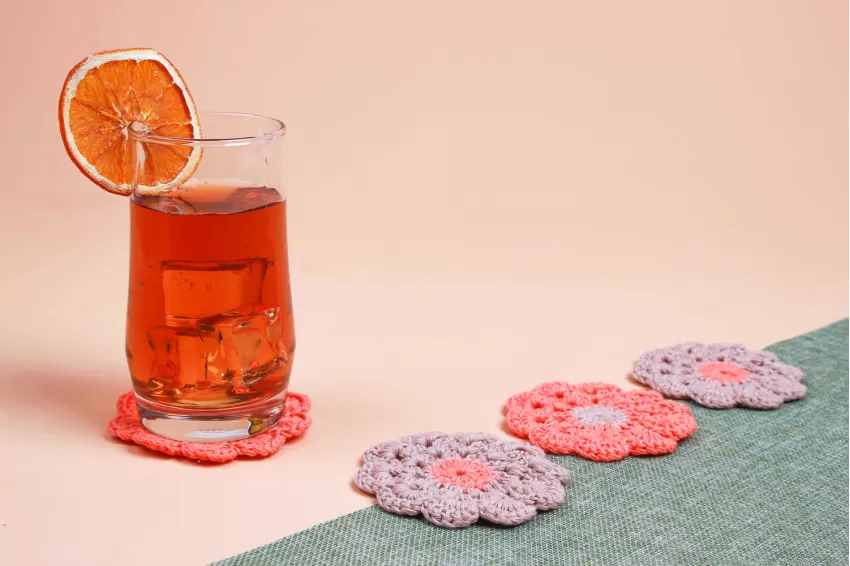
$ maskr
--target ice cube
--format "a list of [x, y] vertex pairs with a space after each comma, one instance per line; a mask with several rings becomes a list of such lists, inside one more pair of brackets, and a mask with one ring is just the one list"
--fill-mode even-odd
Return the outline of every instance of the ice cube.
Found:
[[277, 370], [285, 364], [287, 356], [285, 348], [281, 349], [283, 344], [279, 308], [268, 308], [258, 305], [244, 305], [231, 311], [201, 319], [198, 323], [198, 330], [206, 349], [207, 381], [213, 385], [224, 380], [229, 380], [235, 393], [245, 392], [249, 386]]
[[221, 262], [191, 261], [163, 261], [162, 266], [162, 279], [167, 325], [176, 327], [185, 326], [193, 326], [198, 319], [234, 310], [242, 305], [260, 303], [264, 278], [269, 262], [264, 259], [245, 259]]
[[260, 208], [282, 201], [282, 197], [278, 191], [272, 188], [262, 187], [246, 187], [236, 191], [230, 196], [228, 200], [231, 204], [233, 210], [242, 211], [252, 210]]
[[205, 379], [207, 354], [203, 342], [197, 330], [190, 328], [174, 328], [166, 326], [148, 328], [147, 337], [154, 354], [150, 372], [149, 388], [153, 391], [160, 390], [176, 390], [194, 386]]
[[181, 215], [192, 215], [198, 212], [192, 204], [180, 196], [165, 194], [163, 195], [139, 195], [134, 197], [135, 203], [142, 207], [170, 214]]

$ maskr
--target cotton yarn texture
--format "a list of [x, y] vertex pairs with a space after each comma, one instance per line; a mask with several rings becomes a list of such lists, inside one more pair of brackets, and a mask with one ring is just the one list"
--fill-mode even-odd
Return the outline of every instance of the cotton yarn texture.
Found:
[[541, 510], [554, 509], [564, 501], [569, 471], [548, 461], [542, 450], [526, 443], [506, 442], [493, 435], [473, 433], [464, 434], [422, 433], [376, 445], [364, 453], [362, 466], [355, 478], [355, 483], [365, 492], [376, 495], [378, 505], [384, 510], [401, 515], [422, 515], [425, 520], [437, 526], [452, 528], [469, 526], [480, 518], [499, 525], [517, 525], [530, 520]]
[[311, 407], [310, 398], [306, 395], [288, 392], [284, 405], [284, 414], [276, 425], [267, 431], [245, 439], [231, 442], [199, 443], [179, 441], [162, 437], [149, 431], [142, 425], [133, 392], [128, 392], [119, 397], [117, 404], [117, 416], [110, 422], [108, 430], [114, 436], [124, 441], [134, 443], [152, 450], [189, 459], [221, 463], [230, 461], [240, 457], [252, 458], [267, 457], [277, 452], [287, 440], [299, 436], [305, 432], [312, 422], [308, 414]]
[[785, 402], [802, 398], [806, 393], [806, 386], [801, 383], [805, 373], [800, 369], [781, 362], [774, 353], [763, 351], [752, 351], [740, 344], [712, 344], [688, 343], [653, 350], [643, 354], [635, 364], [633, 375], [636, 380], [651, 387], [668, 397], [676, 399], [689, 399], [706, 407], [724, 409], [737, 406], [759, 409], [776, 409]]
[[506, 424], [512, 432], [552, 454], [572, 454], [592, 460], [608, 462], [619, 460], [627, 456], [654, 455], [667, 454], [676, 449], [678, 442], [694, 432], [697, 426], [689, 408], [684, 404], [664, 399], [661, 394], [653, 391], [625, 391], [613, 385], [602, 383], [585, 383], [574, 385], [564, 382], [555, 381], [542, 384], [527, 392], [520, 393], [510, 398], [504, 408]]

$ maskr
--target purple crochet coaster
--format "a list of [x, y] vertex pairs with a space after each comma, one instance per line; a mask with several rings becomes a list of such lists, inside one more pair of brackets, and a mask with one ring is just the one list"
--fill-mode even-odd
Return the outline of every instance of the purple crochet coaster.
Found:
[[803, 370], [780, 362], [775, 354], [764, 351], [752, 351], [739, 344], [712, 344], [688, 343], [649, 351], [641, 356], [635, 365], [633, 376], [636, 380], [651, 387], [668, 397], [676, 399], [690, 399], [701, 405], [712, 408], [729, 408], [737, 406], [761, 409], [777, 409], [783, 402], [802, 398], [806, 393], [806, 387], [801, 382], [804, 377]]
[[533, 519], [538, 510], [554, 509], [564, 501], [569, 471], [547, 460], [542, 450], [527, 443], [504, 441], [495, 436], [480, 433], [450, 434], [431, 432], [411, 435], [374, 446], [364, 453], [362, 467], [355, 477], [355, 483], [365, 492], [376, 495], [378, 506], [392, 513], [412, 516], [421, 514], [426, 521], [438, 526], [452, 528], [469, 526], [480, 518], [501, 525], [517, 525]]

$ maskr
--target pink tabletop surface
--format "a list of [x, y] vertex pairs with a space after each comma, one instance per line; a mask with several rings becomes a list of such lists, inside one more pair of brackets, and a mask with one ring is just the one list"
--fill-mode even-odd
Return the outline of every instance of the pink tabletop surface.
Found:
[[[350, 484], [360, 453], [371, 444], [410, 432], [480, 430], [504, 435], [499, 407], [509, 395], [547, 380], [601, 380], [628, 386], [629, 365], [644, 349], [686, 340], [741, 341], [757, 348], [847, 316], [847, 5], [837, 1], [623, 2], [616, 7], [573, 2], [358, 3], [132, 3], [88, 1], [22, 6], [1, 24], [4, 126], [0, 156], [6, 177], [0, 226], [5, 272], [0, 368], [0, 564], [204, 564], [372, 504]], [[106, 437], [116, 398], [130, 387], [123, 351], [128, 254], [128, 202], [92, 187], [64, 156], [54, 112], [64, 74], [90, 51], [141, 45], [161, 49], [182, 71], [201, 109], [249, 111], [281, 117], [288, 123], [290, 244], [298, 345], [291, 389], [312, 396], [314, 424], [305, 437], [268, 459], [208, 467], [155, 455]]]

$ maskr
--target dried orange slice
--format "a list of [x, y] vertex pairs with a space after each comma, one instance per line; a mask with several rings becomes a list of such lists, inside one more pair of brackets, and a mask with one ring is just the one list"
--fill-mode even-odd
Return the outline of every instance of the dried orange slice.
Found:
[[[89, 56], [71, 70], [64, 84], [59, 103], [59, 123], [64, 144], [71, 159], [84, 174], [104, 189], [117, 194], [128, 195], [132, 191], [134, 163], [130, 163], [130, 142], [127, 129], [135, 122], [142, 131], [165, 137], [184, 138], [200, 138], [200, 127], [194, 102], [180, 74], [167, 58], [154, 50], [141, 48], [100, 52]], [[199, 145], [170, 145], [150, 143], [140, 145], [145, 157], [135, 175], [139, 193], [154, 194], [179, 186], [192, 175], [202, 157]]]

